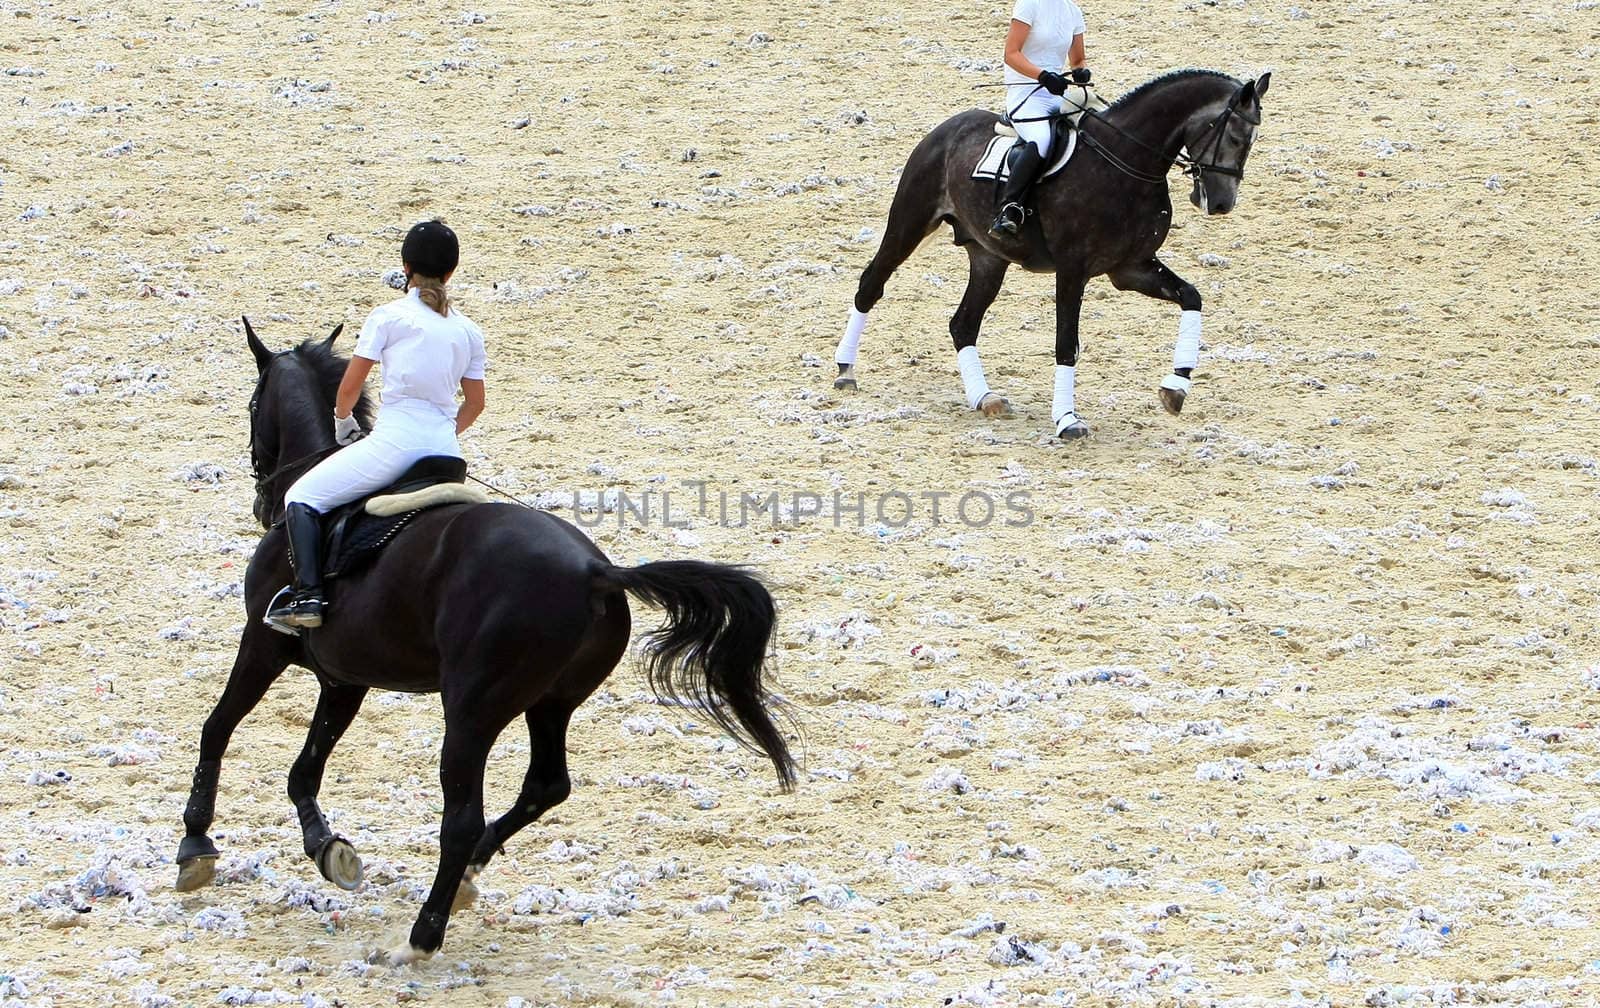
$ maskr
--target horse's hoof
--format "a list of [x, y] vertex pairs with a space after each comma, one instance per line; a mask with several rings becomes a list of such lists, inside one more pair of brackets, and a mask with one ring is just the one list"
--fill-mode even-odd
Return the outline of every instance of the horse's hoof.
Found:
[[1168, 414], [1175, 416], [1180, 415], [1188, 393], [1192, 387], [1192, 381], [1179, 375], [1168, 375], [1163, 380], [1158, 391], [1163, 408]]
[[315, 862], [323, 877], [342, 889], [353, 891], [359, 888], [364, 878], [364, 867], [353, 846], [341, 838], [334, 837], [328, 840], [319, 851], [315, 858]]
[[450, 911], [451, 915], [468, 908], [475, 903], [479, 895], [479, 891], [474, 880], [483, 869], [483, 865], [469, 865], [465, 871], [456, 892]]
[[1075, 440], [1088, 436], [1090, 431], [1086, 424], [1074, 413], [1067, 413], [1057, 421], [1057, 427], [1056, 434], [1059, 439], [1067, 441]]
[[984, 395], [977, 406], [977, 410], [987, 418], [1010, 418], [1014, 415], [1009, 401], [1004, 397], [996, 393], [990, 392]]
[[834, 389], [839, 390], [845, 390], [854, 391], [858, 388], [853, 365], [839, 364], [839, 372], [834, 382]]
[[179, 862], [178, 873], [174, 888], [177, 892], [192, 892], [210, 884], [214, 879], [217, 854], [210, 855], [193, 857]]

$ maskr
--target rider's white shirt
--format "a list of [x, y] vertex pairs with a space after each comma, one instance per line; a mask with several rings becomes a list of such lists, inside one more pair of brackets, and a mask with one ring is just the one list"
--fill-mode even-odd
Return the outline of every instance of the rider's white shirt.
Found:
[[[1030, 25], [1030, 31], [1022, 46], [1022, 54], [1042, 70], [1060, 72], [1065, 68], [1069, 50], [1075, 36], [1085, 33], [1085, 22], [1081, 9], [1071, 0], [1016, 0], [1011, 19]], [[1033, 82], [1008, 65], [1005, 69], [1005, 79], [1007, 83]]]
[[370, 312], [355, 346], [355, 354], [381, 363], [383, 380], [381, 399], [384, 414], [392, 410], [436, 411], [439, 416], [453, 419], [457, 411], [456, 395], [462, 378], [483, 379], [486, 361], [483, 333], [466, 315], [452, 308], [448, 317], [441, 316], [421, 300], [416, 290]]

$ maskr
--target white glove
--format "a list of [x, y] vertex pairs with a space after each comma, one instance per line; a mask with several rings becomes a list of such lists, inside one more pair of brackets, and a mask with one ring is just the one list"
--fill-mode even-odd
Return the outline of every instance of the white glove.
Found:
[[334, 432], [337, 443], [342, 446], [347, 446], [366, 436], [366, 432], [360, 426], [353, 413], [342, 418], [334, 414]]

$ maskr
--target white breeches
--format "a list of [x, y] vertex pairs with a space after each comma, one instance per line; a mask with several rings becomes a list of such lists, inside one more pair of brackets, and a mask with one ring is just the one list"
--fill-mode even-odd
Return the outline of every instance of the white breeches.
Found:
[[381, 489], [394, 482], [416, 461], [430, 455], [461, 456], [453, 419], [431, 412], [384, 408], [374, 430], [366, 437], [334, 453], [313, 468], [291, 486], [285, 496], [286, 504], [304, 504], [323, 512]]
[[[1034, 143], [1042, 156], [1048, 157], [1051, 144], [1052, 126], [1050, 120], [1037, 118], [1052, 115], [1060, 111], [1064, 100], [1033, 84], [1010, 84], [1006, 90], [1006, 108], [1021, 141]], [[1018, 121], [1033, 119], [1039, 121]]]

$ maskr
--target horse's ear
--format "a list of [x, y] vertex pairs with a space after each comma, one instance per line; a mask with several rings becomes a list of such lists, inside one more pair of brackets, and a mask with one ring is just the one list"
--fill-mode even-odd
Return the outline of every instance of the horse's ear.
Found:
[[343, 330], [343, 324], [341, 323], [334, 327], [330, 334], [325, 341], [325, 346], [331, 351], [335, 342]]
[[247, 338], [247, 342], [258, 365], [258, 371], [264, 371], [274, 355], [271, 351], [267, 349], [257, 336], [247, 318], [242, 316], [242, 320]]
[[1259, 79], [1254, 82], [1255, 86], [1255, 95], [1258, 100], [1266, 94], [1270, 81], [1271, 71], [1263, 74]]

